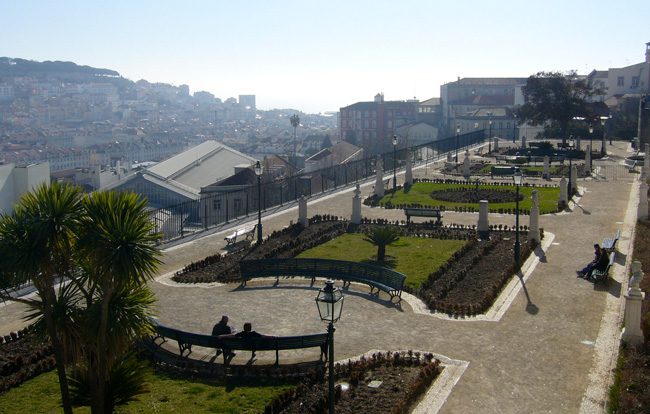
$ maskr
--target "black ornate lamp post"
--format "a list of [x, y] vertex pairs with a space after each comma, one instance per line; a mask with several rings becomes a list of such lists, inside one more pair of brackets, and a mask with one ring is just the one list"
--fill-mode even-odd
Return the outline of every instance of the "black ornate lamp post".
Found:
[[396, 190], [396, 159], [397, 161], [396, 154], [396, 150], [398, 142], [398, 138], [397, 135], [393, 135], [393, 139], [392, 142], [394, 151], [393, 162], [393, 167], [394, 172], [393, 179], [393, 194], [395, 194]]
[[259, 245], [262, 243], [262, 232], [261, 211], [261, 207], [262, 209], [261, 202], [262, 204], [261, 195], [261, 177], [263, 172], [263, 168], [258, 159], [254, 167], [254, 170], [257, 177], [258, 185], [258, 214], [257, 235], [257, 239], [256, 244]]
[[522, 183], [523, 179], [523, 175], [520, 169], [518, 169], [514, 172], [513, 177], [514, 184], [516, 187], [516, 227], [515, 232], [516, 238], [514, 248], [514, 255], [515, 265], [517, 269], [519, 269], [520, 261], [520, 253], [521, 249], [519, 237], [519, 194], [520, 196], [519, 188]]
[[344, 297], [341, 290], [334, 286], [333, 280], [327, 280], [324, 288], [320, 290], [315, 300], [317, 305], [320, 317], [322, 321], [328, 323], [329, 349], [328, 364], [328, 375], [329, 413], [334, 414], [334, 330], [334, 323], [340, 319]]
[[590, 160], [589, 170], [591, 171], [592, 167], [592, 163], [593, 145], [593, 132], [594, 130], [593, 125], [590, 124], [589, 126], [590, 142], [590, 156], [589, 160]]
[[458, 163], [458, 155], [459, 143], [459, 139], [460, 129], [461, 131], [460, 125], [457, 125], [456, 130], [456, 145], [455, 158], [455, 162]]
[[491, 112], [487, 112], [487, 114], [489, 118], [488, 124], [489, 124], [488, 144], [488, 153], [491, 153], [491, 148], [492, 130], [492, 122], [491, 118], [492, 114]]
[[517, 117], [516, 114], [513, 113], [513, 137], [512, 142], [515, 143], [516, 139], [516, 132], [517, 120], [516, 122]]
[[[604, 116], [601, 116], [600, 119], [602, 130], [602, 135], [601, 152], [601, 156], [605, 156], [606, 154], [606, 122], [608, 118], [608, 117]], [[610, 137], [610, 146], [611, 144], [611, 135]]]

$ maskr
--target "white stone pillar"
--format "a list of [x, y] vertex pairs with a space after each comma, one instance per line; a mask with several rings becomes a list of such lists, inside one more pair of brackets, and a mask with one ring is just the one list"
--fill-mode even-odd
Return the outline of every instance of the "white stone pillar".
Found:
[[540, 241], [539, 218], [539, 211], [538, 190], [533, 190], [531, 196], [532, 202], [532, 206], [530, 211], [529, 220], [529, 226], [528, 239], [529, 241], [534, 240], [538, 242]]
[[543, 178], [548, 178], [550, 175], [550, 159], [548, 155], [545, 155], [544, 158], [543, 174]]
[[376, 167], [376, 180], [374, 190], [375, 195], [380, 198], [384, 196], [383, 170], [382, 160], [381, 156], [377, 156]]
[[495, 137], [493, 140], [493, 149], [492, 147], [493, 152], [497, 152], [499, 150], [499, 146], [498, 145], [499, 141], [498, 138]]
[[644, 147], [645, 152], [644, 159], [644, 164], [642, 170], [642, 179], [643, 179], [647, 181], [650, 177], [650, 144], [645, 144]]
[[521, 149], [525, 149], [527, 144], [526, 143], [526, 138], [527, 137], [523, 136], [521, 138], [521, 143], [520, 145]]
[[448, 152], [447, 155], [447, 161], [448, 163], [452, 163], [454, 160], [453, 156], [451, 152]]
[[470, 169], [470, 164], [471, 166], [470, 160], [470, 156], [469, 151], [465, 151], [465, 156], [463, 162], [463, 176], [467, 178], [468, 177], [469, 177], [471, 172]]
[[412, 164], [412, 154], [408, 149], [406, 152], [405, 178], [404, 185], [405, 188], [412, 185], [413, 181]]
[[637, 212], [637, 219], [648, 219], [648, 190], [649, 186], [645, 181], [641, 181], [640, 189], [639, 202]]
[[585, 156], [585, 167], [589, 170], [587, 171], [591, 171], [591, 145], [586, 145]]
[[351, 222], [354, 224], [361, 224], [361, 200], [360, 195], [361, 193], [359, 184], [357, 184], [354, 192], [354, 196], [352, 200], [352, 207]]
[[576, 139], [576, 145], [575, 149], [576, 151], [580, 151], [581, 149], [581, 138], [578, 136]]
[[560, 181], [560, 190], [559, 205], [561, 208], [565, 208], [568, 204], [568, 185], [567, 181], [565, 177], [562, 177]]
[[308, 227], [309, 223], [307, 217], [307, 198], [303, 195], [302, 195], [299, 200], [299, 217], [298, 222], [304, 227]]
[[484, 240], [489, 239], [489, 220], [488, 216], [489, 210], [489, 204], [487, 200], [479, 200], [479, 215], [477, 227], [478, 234], [480, 238]]
[[572, 189], [571, 194], [572, 194], [576, 193], [578, 188], [577, 181], [577, 169], [575, 165], [573, 165], [572, 164], [570, 173], [571, 175], [571, 183]]
[[632, 276], [630, 279], [628, 291], [625, 295], [625, 326], [622, 335], [622, 339], [627, 345], [637, 346], [642, 344], [644, 340], [644, 336], [641, 327], [641, 314], [642, 304], [645, 294], [640, 290], [639, 285], [645, 274], [641, 271], [641, 263], [635, 260], [632, 264]]

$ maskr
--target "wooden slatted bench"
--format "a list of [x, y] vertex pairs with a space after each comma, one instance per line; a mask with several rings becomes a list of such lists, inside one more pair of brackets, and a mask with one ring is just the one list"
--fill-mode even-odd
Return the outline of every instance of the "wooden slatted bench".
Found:
[[607, 267], [603, 270], [599, 270], [595, 269], [591, 272], [590, 279], [594, 281], [594, 283], [603, 283], [607, 282], [608, 278], [609, 278], [608, 273], [613, 264], [614, 266], [616, 253], [612, 251], [609, 256], [609, 261]]
[[237, 230], [231, 234], [225, 237], [226, 243], [227, 241], [227, 246], [231, 246], [236, 244], [238, 242], [244, 240], [249, 242], [253, 240], [255, 236], [255, 230], [258, 225], [253, 225], [255, 226], [242, 228]]
[[[160, 345], [168, 340], [173, 340], [178, 343], [180, 357], [188, 357], [192, 352], [193, 346], [233, 351], [237, 350], [260, 351], [275, 351], [276, 357], [275, 365], [279, 365], [279, 350], [305, 349], [318, 347], [321, 351], [319, 361], [327, 361], [328, 333], [323, 333], [294, 336], [268, 336], [257, 338], [244, 338], [232, 336], [215, 336], [184, 331], [155, 323], [155, 334], [153, 338], [153, 342]], [[224, 365], [228, 365], [230, 361], [227, 352], [223, 352]], [[160, 344], [156, 343], [156, 339], [161, 339]]]
[[411, 216], [416, 217], [429, 217], [436, 218], [435, 225], [442, 225], [442, 215], [440, 209], [426, 208], [414, 208], [408, 207], [404, 209], [407, 220], [407, 224], [410, 224], [410, 220]]
[[323, 277], [344, 281], [344, 287], [349, 286], [352, 281], [368, 285], [371, 289], [370, 293], [374, 294], [383, 291], [391, 296], [391, 303], [396, 298], [400, 301], [405, 278], [403, 274], [387, 268], [362, 263], [325, 259], [295, 259], [279, 259], [245, 260], [240, 262], [241, 283], [242, 287], [246, 287], [246, 282], [254, 278], [271, 277], [276, 277], [276, 284], [279, 283], [279, 277], [306, 277], [311, 278], [312, 286], [316, 277]]
[[604, 238], [601, 247], [610, 252], [614, 251], [616, 247], [617, 242], [620, 237], [620, 230], [617, 230], [617, 232], [614, 237], [610, 238]]

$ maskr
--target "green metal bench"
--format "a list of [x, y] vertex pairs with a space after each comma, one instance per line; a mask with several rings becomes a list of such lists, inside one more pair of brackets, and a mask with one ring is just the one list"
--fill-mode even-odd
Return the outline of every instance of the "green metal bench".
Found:
[[512, 166], [492, 166], [491, 169], [491, 177], [498, 176], [511, 176], [515, 173], [516, 167]]
[[599, 283], [599, 282], [603, 283], [607, 282], [608, 278], [608, 273], [610, 269], [615, 263], [615, 257], [616, 253], [612, 252], [609, 256], [609, 261], [607, 267], [603, 270], [599, 270], [595, 269], [591, 272], [590, 279], [594, 281], [594, 283]]
[[245, 260], [240, 262], [241, 285], [246, 287], [246, 282], [254, 278], [269, 277], [275, 277], [278, 284], [280, 276], [289, 277], [295, 276], [311, 278], [312, 285], [317, 277], [323, 277], [344, 281], [344, 287], [348, 287], [352, 281], [371, 286], [370, 294], [374, 294], [376, 289], [378, 294], [380, 290], [388, 293], [391, 297], [391, 302], [398, 298], [397, 304], [401, 301], [401, 295], [405, 278], [403, 274], [384, 267], [353, 262], [325, 259], [293, 259], [279, 259]]
[[[319, 347], [321, 351], [319, 361], [327, 361], [328, 333], [323, 333], [294, 336], [267, 336], [256, 338], [242, 338], [234, 336], [215, 336], [184, 331], [159, 324], [155, 324], [155, 334], [153, 338], [154, 344], [158, 338], [162, 340], [161, 345], [168, 340], [173, 340], [177, 342], [179, 347], [179, 353], [181, 357], [188, 357], [192, 351], [192, 346], [197, 346], [232, 351], [236, 350], [261, 351], [275, 351], [276, 355], [275, 365], [279, 365], [279, 350], [303, 349]], [[229, 364], [228, 352], [223, 352], [224, 366]]]
[[436, 218], [436, 225], [442, 225], [442, 215], [440, 209], [422, 208], [416, 208], [408, 207], [404, 209], [407, 220], [407, 224], [410, 224], [410, 220], [411, 216], [418, 217], [431, 217]]

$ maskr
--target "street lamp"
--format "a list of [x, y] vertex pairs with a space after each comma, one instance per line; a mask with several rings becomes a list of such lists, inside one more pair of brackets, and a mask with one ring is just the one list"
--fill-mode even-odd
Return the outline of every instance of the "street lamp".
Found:
[[257, 238], [256, 245], [260, 245], [262, 242], [262, 233], [261, 210], [261, 179], [263, 168], [258, 159], [254, 167], [255, 175], [257, 176], [258, 188], [258, 215], [257, 234]]
[[517, 120], [517, 115], [513, 113], [513, 139], [512, 141], [514, 145], [516, 138], [516, 129], [517, 123], [516, 118]]
[[393, 162], [393, 167], [394, 172], [393, 179], [393, 194], [397, 193], [396, 192], [396, 150], [398, 142], [398, 138], [397, 135], [393, 135], [393, 139], [392, 142], [394, 151]]
[[517, 270], [519, 269], [520, 257], [520, 250], [521, 248], [519, 238], [519, 194], [520, 196], [519, 188], [522, 183], [523, 179], [523, 175], [520, 169], [517, 168], [513, 175], [513, 180], [516, 187], [516, 227], [515, 232], [516, 238], [514, 248], [514, 255], [515, 265]]
[[456, 147], [455, 158], [455, 162], [458, 163], [458, 158], [459, 140], [459, 136], [461, 128], [459, 123], [456, 128]]
[[[608, 118], [609, 117], [603, 116], [601, 116], [600, 119], [602, 130], [602, 135], [601, 152], [601, 156], [605, 156], [606, 154], [606, 122]], [[611, 134], [610, 137], [610, 145], [612, 144], [611, 141]]]
[[492, 122], [491, 118], [492, 114], [493, 113], [489, 112], [487, 114], [489, 118], [488, 124], [489, 124], [488, 144], [489, 145], [488, 150], [488, 154], [491, 153], [491, 148], [492, 130]]
[[589, 126], [590, 142], [590, 149], [589, 147], [590, 153], [590, 158], [589, 156], [590, 163], [589, 168], [591, 171], [592, 167], [592, 157], [591, 157], [593, 153], [593, 132], [594, 130], [593, 125], [590, 124]]
[[329, 399], [329, 413], [334, 414], [334, 330], [334, 323], [340, 319], [344, 297], [341, 290], [334, 286], [333, 280], [327, 280], [324, 288], [320, 289], [318, 294], [315, 300], [317, 305], [320, 317], [322, 321], [328, 323], [329, 354], [328, 359], [328, 379], [329, 385], [328, 389]]

